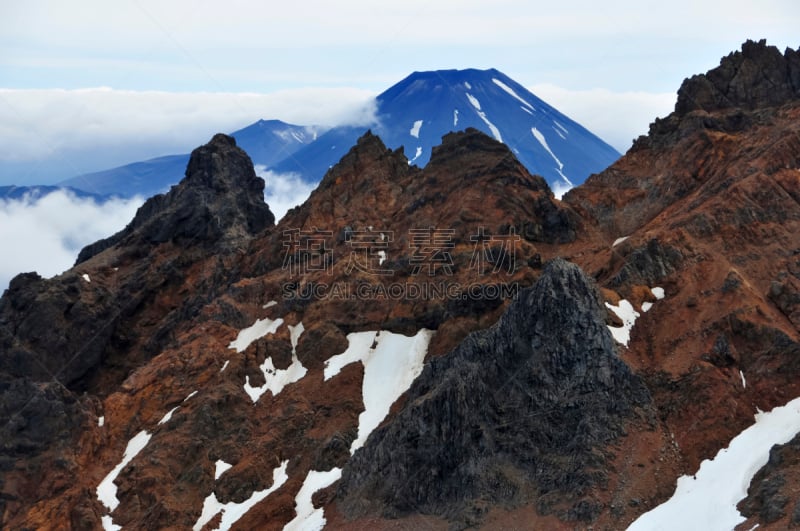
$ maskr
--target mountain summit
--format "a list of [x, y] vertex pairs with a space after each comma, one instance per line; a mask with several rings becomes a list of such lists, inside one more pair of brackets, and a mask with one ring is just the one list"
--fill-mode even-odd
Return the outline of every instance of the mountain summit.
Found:
[[[496, 69], [483, 70], [468, 69], [415, 72], [381, 94], [377, 98], [377, 124], [373, 129], [390, 148], [403, 146], [411, 164], [424, 166], [430, 158], [432, 149], [447, 133], [473, 127], [506, 144], [531, 173], [543, 176], [556, 193], [581, 183], [591, 174], [603, 170], [621, 156], [617, 151], [585, 128], [539, 98], [515, 81]], [[276, 166], [275, 170], [296, 172], [314, 181], [327, 169], [321, 165], [333, 163], [326, 158], [335, 153], [337, 161], [364, 131], [359, 127], [336, 128], [321, 136], [318, 141], [304, 148]]]

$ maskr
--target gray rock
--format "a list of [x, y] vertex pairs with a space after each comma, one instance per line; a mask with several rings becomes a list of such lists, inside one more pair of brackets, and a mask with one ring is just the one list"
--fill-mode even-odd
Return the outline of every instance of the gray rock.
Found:
[[216, 134], [209, 143], [193, 151], [183, 180], [166, 194], [157, 195], [147, 200], [127, 227], [115, 235], [85, 247], [79, 255], [76, 265], [119, 243], [130, 244], [137, 239], [152, 244], [170, 241], [211, 244], [231, 248], [275, 223], [274, 216], [264, 201], [263, 193], [265, 182], [255, 174], [252, 162], [246, 153], [236, 146], [235, 140], [227, 135]]
[[788, 48], [783, 55], [776, 47], [767, 45], [765, 40], [757, 41], [748, 40], [742, 46], [742, 50], [732, 53], [722, 59], [719, 66], [705, 74], [697, 75], [685, 80], [678, 92], [678, 98], [675, 111], [680, 115], [697, 110], [712, 111], [730, 108], [754, 109], [781, 105], [800, 96], [800, 52]]
[[605, 313], [594, 283], [576, 266], [558, 258], [548, 264], [536, 285], [522, 292], [494, 327], [471, 335], [449, 355], [431, 361], [409, 391], [403, 410], [389, 423], [375, 431], [345, 467], [338, 492], [338, 505], [348, 517], [376, 514], [391, 517], [417, 512], [438, 515], [470, 525], [480, 518], [482, 504], [489, 502], [508, 506], [535, 503], [541, 513], [561, 511], [560, 517], [590, 522], [603, 509], [585, 495], [606, 481], [607, 446], [624, 433], [626, 423], [649, 409], [650, 395], [644, 384], [616, 355], [614, 342], [605, 324]]

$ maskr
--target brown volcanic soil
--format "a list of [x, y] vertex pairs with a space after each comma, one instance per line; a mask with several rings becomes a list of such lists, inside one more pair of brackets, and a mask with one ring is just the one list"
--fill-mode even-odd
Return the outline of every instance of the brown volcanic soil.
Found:
[[[655, 123], [622, 160], [557, 201], [540, 178], [529, 175], [505, 147], [474, 131], [446, 136], [425, 169], [409, 166], [405, 157], [369, 134], [329, 173], [308, 201], [275, 226], [257, 204], [260, 192], [248, 159], [224, 138], [215, 138], [201, 154], [233, 160], [227, 167], [195, 165], [197, 178], [144, 209], [128, 233], [91, 249], [76, 268], [51, 280], [19, 276], [0, 302], [0, 386], [3, 395], [0, 506], [3, 529], [97, 529], [107, 509], [98, 502], [95, 487], [120, 460], [128, 441], [143, 429], [153, 434], [148, 446], [120, 472], [114, 523], [133, 529], [189, 529], [197, 520], [205, 497], [213, 491], [222, 502], [243, 500], [272, 484], [272, 471], [287, 459], [289, 481], [240, 519], [236, 529], [279, 529], [294, 517], [294, 499], [308, 471], [345, 466], [363, 408], [361, 364], [351, 364], [330, 381], [323, 381], [324, 360], [345, 350], [349, 332], [382, 329], [410, 335], [423, 327], [437, 330], [427, 355], [445, 356], [471, 332], [491, 326], [509, 303], [498, 297], [479, 300], [322, 300], [283, 296], [292, 282], [301, 290], [313, 282], [379, 285], [386, 281], [419, 284], [442, 280], [459, 285], [513, 283], [530, 287], [540, 275], [541, 263], [560, 255], [578, 264], [599, 283], [610, 303], [626, 297], [639, 312], [644, 300], [655, 304], [636, 321], [628, 348], [620, 347], [619, 356], [647, 383], [657, 415], [652, 423], [639, 422], [607, 449], [613, 454], [606, 487], [596, 496], [602, 510], [591, 527], [617, 530], [670, 496], [679, 475], [692, 472], [751, 422], [756, 408], [767, 410], [800, 395], [800, 110], [797, 56], [751, 42], [706, 76], [685, 82], [677, 112]], [[797, 478], [793, 446], [788, 445], [754, 483], [747, 510], [752, 522], [783, 527], [794, 518]], [[269, 391], [254, 405], [242, 388], [246, 376], [260, 385], [260, 364], [270, 355], [279, 369], [290, 365], [291, 347], [287, 324], [305, 324], [296, 353], [309, 373], [274, 397]], [[333, 529], [445, 529], [453, 523], [428, 515], [350, 520], [336, 504], [335, 485], [314, 496]], [[410, 229], [452, 229], [452, 275], [414, 276]], [[331, 230], [325, 239], [331, 270], [294, 274], [284, 267], [286, 230]], [[482, 226], [492, 235], [518, 234], [515, 267], [481, 275], [470, 267], [474, 245], [470, 238]], [[385, 250], [391, 277], [379, 278], [367, 272], [347, 272], [349, 229], [380, 238], [380, 231], [395, 231]], [[574, 528], [580, 525], [539, 514], [532, 506], [519, 507], [487, 506], [481, 526], [488, 529]], [[227, 345], [258, 319], [281, 317], [287, 323], [238, 354]], [[761, 79], [782, 80], [779, 102], [762, 89]], [[213, 478], [217, 458], [234, 465], [218, 481]], [[662, 286], [667, 296], [657, 302], [648, 288]], [[221, 182], [208, 179], [211, 167], [225, 175]], [[160, 418], [177, 405], [172, 421], [159, 425]], [[779, 495], [793, 500], [773, 513]], [[220, 198], [203, 211], [200, 198]]]

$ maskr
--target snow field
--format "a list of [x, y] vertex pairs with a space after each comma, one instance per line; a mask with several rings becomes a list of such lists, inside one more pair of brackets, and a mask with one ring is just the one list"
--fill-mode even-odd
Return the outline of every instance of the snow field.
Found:
[[748, 488], [755, 473], [767, 463], [772, 445], [788, 443], [800, 430], [800, 398], [796, 398], [783, 406], [777, 407], [768, 413], [760, 412], [755, 415], [755, 424], [744, 430], [712, 459], [703, 461], [695, 476], [683, 476], [678, 479], [674, 494], [669, 500], [641, 516], [629, 526], [628, 531], [666, 531], [675, 529], [705, 531], [729, 531], [746, 520], [737, 510], [736, 504], [746, 497]]
[[[422, 371], [423, 363], [433, 331], [423, 329], [411, 337], [386, 331], [352, 333], [348, 335], [348, 347], [344, 352], [329, 359], [324, 367], [324, 380], [329, 380], [351, 363], [360, 362], [364, 365], [364, 377], [362, 389], [365, 410], [359, 417], [358, 438], [351, 444], [351, 454], [363, 445], [368, 436], [387, 415], [391, 406]], [[273, 483], [269, 488], [255, 492], [242, 503], [221, 503], [213, 490], [204, 501], [200, 516], [192, 529], [199, 531], [218, 515], [222, 515], [219, 530], [227, 530], [253, 507], [285, 484], [287, 479], [288, 459], [273, 471]], [[314, 508], [312, 498], [314, 493], [329, 486], [341, 477], [341, 469], [335, 468], [329, 471], [310, 471], [296, 497], [296, 517], [284, 527], [288, 531], [322, 529], [326, 522], [323, 510]], [[305, 329], [302, 323], [288, 326], [292, 348], [292, 365], [286, 370], [276, 370], [269, 357], [261, 367], [267, 383], [258, 389], [245, 382], [245, 390], [255, 402], [268, 389], [277, 394], [287, 385], [301, 379], [307, 371], [296, 358], [296, 347]], [[119, 506], [115, 481], [120, 472], [146, 447], [153, 435], [143, 430], [129, 441], [122, 460], [103, 480], [97, 488], [97, 497], [111, 513]], [[282, 319], [259, 319], [251, 326], [241, 331], [228, 347], [240, 353], [247, 349], [254, 341], [278, 330], [283, 323]], [[215, 482], [233, 466], [219, 458], [214, 465]], [[101, 518], [104, 530], [120, 530], [109, 513]], [[169, 410], [157, 424], [168, 424], [181, 404]], [[194, 391], [185, 398], [184, 403], [198, 392]], [[103, 418], [97, 422], [102, 425]]]
[[359, 361], [364, 365], [364, 377], [362, 393], [365, 410], [359, 417], [359, 427], [358, 436], [351, 445], [351, 454], [363, 445], [369, 435], [387, 415], [393, 403], [406, 391], [417, 376], [421, 373], [425, 356], [433, 331], [422, 329], [415, 336], [410, 337], [385, 331], [352, 333], [347, 336], [349, 344], [345, 352], [329, 359], [325, 364], [324, 375], [326, 380], [336, 375], [346, 365]]

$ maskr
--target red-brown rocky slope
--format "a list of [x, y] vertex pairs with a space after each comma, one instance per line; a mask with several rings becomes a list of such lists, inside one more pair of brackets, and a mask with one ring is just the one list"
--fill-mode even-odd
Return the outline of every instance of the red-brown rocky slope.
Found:
[[[214, 527], [259, 492], [263, 497], [233, 526], [238, 529], [280, 529], [295, 517], [296, 499], [308, 477], [328, 486], [310, 494], [331, 528], [362, 529], [475, 526], [618, 529], [672, 494], [677, 476], [692, 472], [763, 411], [800, 395], [800, 111], [797, 52], [749, 42], [710, 72], [684, 82], [675, 112], [652, 126], [624, 158], [557, 202], [541, 178], [529, 175], [506, 147], [473, 130], [447, 135], [424, 170], [410, 165], [402, 152], [389, 150], [369, 133], [329, 172], [312, 196], [274, 227], [249, 159], [228, 137], [218, 136], [194, 153], [184, 180], [167, 194], [148, 201], [126, 231], [85, 249], [74, 269], [47, 281], [32, 273], [17, 277], [0, 302], [0, 503], [2, 528], [98, 529], [102, 518], [131, 529]], [[608, 304], [627, 299], [640, 314], [627, 345], [613, 346], [597, 329], [604, 316], [593, 295], [571, 303], [583, 318], [559, 318], [568, 306], [533, 312], [509, 306], [511, 294], [554, 291], [538, 285], [543, 263], [561, 255], [593, 276]], [[567, 447], [548, 445], [558, 434], [545, 431], [522, 454], [490, 455], [524, 434], [508, 426], [529, 426], [532, 394], [509, 393], [512, 403], [476, 401], [465, 411], [440, 396], [474, 398], [455, 375], [466, 374], [477, 389], [494, 388], [505, 358], [520, 360], [522, 382], [535, 382], [545, 403], [561, 403], [574, 435]], [[450, 445], [447, 435], [472, 424], [451, 449], [444, 485], [464, 487], [460, 503], [402, 505], [366, 500], [364, 487], [385, 472], [398, 485], [417, 462], [434, 478], [443, 471], [415, 457], [414, 444]], [[783, 491], [772, 478], [780, 463], [761, 475], [744, 510], [765, 525], [779, 505], [785, 522], [793, 508], [768, 498]], [[429, 390], [398, 399], [387, 418], [370, 408], [387, 397], [391, 403], [421, 369], [422, 356], [430, 365], [419, 385]], [[543, 286], [589, 286], [592, 282], [557, 260]], [[391, 457], [394, 448], [404, 460], [400, 467], [370, 470], [365, 456]], [[580, 336], [602, 345], [595, 360], [574, 345]], [[361, 419], [377, 415], [381, 435], [367, 438]], [[530, 349], [531, 338], [549, 333], [558, 347]], [[132, 441], [139, 452], [109, 480]], [[792, 485], [792, 448], [787, 448], [786, 484]], [[636, 391], [610, 399], [620, 381]], [[554, 371], [544, 371], [549, 353], [557, 352]], [[346, 352], [363, 356], [352, 363], [334, 357]], [[572, 490], [566, 478], [578, 478], [583, 490]], [[410, 491], [437, 488], [429, 479]], [[605, 319], [619, 331], [620, 320], [610, 313]], [[535, 304], [573, 300], [566, 294]], [[591, 470], [575, 470], [574, 463], [589, 463]], [[348, 482], [334, 483], [339, 468]], [[470, 357], [492, 357], [484, 366]], [[230, 502], [225, 515], [212, 511]], [[441, 379], [429, 376], [444, 367]]]
[[[665, 287], [666, 297], [638, 320], [623, 358], [645, 378], [664, 426], [678, 451], [680, 473], [693, 474], [702, 459], [711, 458], [745, 427], [752, 424], [756, 409], [768, 410], [800, 395], [800, 321], [797, 314], [800, 296], [800, 53], [789, 49], [784, 54], [763, 42], [746, 42], [741, 50], [723, 58], [718, 68], [687, 80], [681, 87], [675, 113], [652, 124], [649, 136], [640, 138], [622, 159], [563, 198], [587, 221], [587, 230], [607, 246], [574, 259], [609, 289], [641, 303], [640, 285]], [[671, 492], [676, 478], [659, 477], [661, 488], [636, 494], [637, 506], [622, 511], [629, 514], [655, 505]], [[587, 252], [579, 240], [576, 252]]]
[[[0, 305], [7, 404], [4, 414], [6, 457], [3, 478], [3, 525], [13, 527], [94, 529], [108, 515], [118, 525], [135, 528], [191, 528], [200, 520], [205, 498], [214, 493], [220, 503], [241, 502], [273, 484], [273, 473], [285, 463], [286, 482], [238, 522], [241, 528], [279, 528], [294, 517], [294, 499], [310, 470], [323, 471], [347, 463], [364, 408], [362, 363], [349, 364], [326, 382], [324, 361], [347, 350], [350, 332], [379, 331], [388, 344], [435, 329], [429, 355], [445, 353], [471, 331], [494, 323], [515, 290], [533, 283], [544, 259], [556, 252], [555, 242], [575, 239], [578, 217], [557, 204], [543, 180], [529, 175], [506, 147], [474, 130], [447, 136], [425, 171], [409, 165], [402, 152], [392, 152], [368, 133], [330, 173], [308, 201], [274, 228], [266, 206], [255, 207], [262, 189], [245, 154], [228, 137], [218, 136], [193, 154], [185, 180], [166, 195], [149, 200], [124, 232], [84, 250], [76, 268], [49, 281], [30, 275], [17, 277]], [[122, 458], [130, 441], [148, 441], [114, 480], [119, 504], [111, 511], [96, 489]], [[270, 319], [275, 331], [231, 348], [241, 331]], [[293, 368], [304, 376], [280, 389], [265, 390], [275, 373]], [[391, 285], [446, 290], [427, 295], [394, 297], [386, 291]], [[313, 285], [347, 285], [353, 292], [342, 298], [305, 289]], [[217, 459], [234, 465], [217, 480], [213, 476]], [[454, 294], [471, 286], [488, 289]]]

